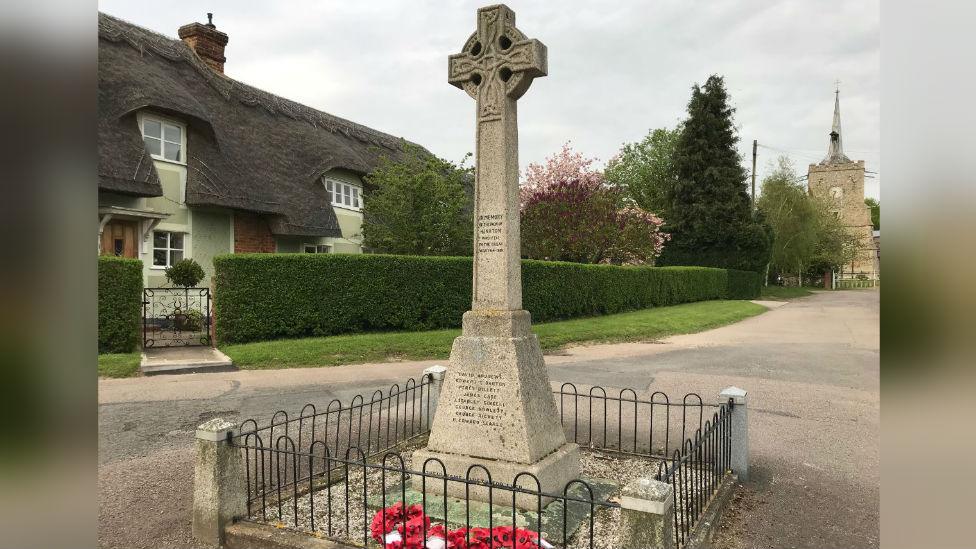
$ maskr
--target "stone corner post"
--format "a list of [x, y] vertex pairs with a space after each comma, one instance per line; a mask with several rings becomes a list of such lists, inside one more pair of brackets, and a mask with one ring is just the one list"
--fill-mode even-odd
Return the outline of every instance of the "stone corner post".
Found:
[[623, 549], [675, 549], [673, 491], [672, 484], [648, 478], [640, 478], [623, 487], [619, 501], [621, 508], [621, 517], [618, 548]]
[[719, 403], [723, 404], [732, 399], [731, 418], [731, 450], [730, 461], [732, 470], [737, 475], [739, 480], [743, 482], [749, 480], [749, 450], [748, 427], [748, 391], [732, 386], [723, 390], [719, 395]]
[[430, 375], [431, 379], [431, 385], [429, 386], [430, 396], [430, 404], [428, 421], [432, 422], [435, 414], [440, 396], [442, 391], [447, 370], [447, 367], [440, 365], [434, 365], [423, 370], [423, 376]]
[[230, 445], [229, 438], [236, 435], [234, 424], [218, 417], [199, 426], [196, 432], [196, 452], [194, 476], [194, 494], [192, 516], [192, 533], [197, 540], [212, 546], [220, 546], [223, 542], [224, 528], [246, 514], [247, 498], [242, 455], [240, 449]]

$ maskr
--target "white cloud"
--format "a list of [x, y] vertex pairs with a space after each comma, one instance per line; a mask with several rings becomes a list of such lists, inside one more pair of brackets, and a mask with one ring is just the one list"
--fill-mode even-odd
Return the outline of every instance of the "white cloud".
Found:
[[[692, 85], [714, 73], [724, 75], [734, 104], [744, 164], [751, 160], [751, 141], [789, 152], [800, 171], [825, 154], [832, 112], [834, 79], [840, 79], [844, 142], [850, 157], [865, 160], [869, 170], [880, 172], [880, 30], [878, 1], [808, 0], [713, 2], [705, 3], [671, 0], [649, 3], [566, 0], [559, 2], [510, 1], [520, 30], [548, 45], [550, 76], [537, 80], [520, 102], [520, 164], [541, 160], [569, 140], [584, 153], [607, 161], [623, 142], [639, 139], [651, 128], [673, 124], [683, 116]], [[482, 3], [417, 1], [304, 2], [176, 1], [146, 4], [117, 0], [99, 0], [99, 9], [170, 36], [184, 23], [205, 20], [205, 11], [213, 12], [216, 26], [229, 34], [226, 71], [232, 77], [308, 105], [420, 143], [440, 156], [457, 161], [474, 147], [474, 103], [466, 94], [446, 83], [447, 55], [456, 52], [475, 27], [475, 11]], [[777, 152], [763, 147], [760, 151], [759, 177]], [[880, 177], [868, 180], [867, 195], [880, 196]]]

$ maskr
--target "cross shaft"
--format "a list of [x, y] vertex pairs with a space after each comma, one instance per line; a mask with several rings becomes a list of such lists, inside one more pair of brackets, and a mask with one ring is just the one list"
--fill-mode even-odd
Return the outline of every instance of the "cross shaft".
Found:
[[449, 83], [462, 89], [477, 101], [477, 137], [474, 218], [474, 262], [472, 310], [521, 310], [521, 274], [518, 184], [517, 101], [527, 90], [534, 78], [547, 75], [547, 48], [537, 40], [528, 38], [514, 26], [515, 14], [505, 5], [496, 5], [478, 9], [477, 31], [471, 35], [459, 54], [449, 56]]

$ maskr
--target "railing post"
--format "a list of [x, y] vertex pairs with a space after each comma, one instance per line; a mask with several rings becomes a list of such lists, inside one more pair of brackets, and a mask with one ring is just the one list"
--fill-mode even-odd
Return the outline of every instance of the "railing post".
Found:
[[230, 444], [229, 438], [235, 435], [235, 425], [218, 417], [199, 426], [196, 431], [196, 456], [194, 476], [194, 494], [192, 518], [192, 533], [196, 539], [210, 546], [220, 546], [223, 542], [224, 528], [235, 520], [246, 515], [247, 500], [243, 461], [240, 449]]
[[428, 425], [432, 424], [437, 407], [447, 369], [444, 365], [434, 365], [424, 370], [423, 375], [430, 375], [431, 379], [431, 384], [429, 385], [430, 397], [430, 401]]
[[731, 447], [730, 462], [733, 472], [737, 474], [739, 481], [747, 481], [749, 477], [749, 453], [747, 391], [736, 387], [732, 386], [723, 390], [719, 396], [719, 404], [728, 403], [731, 398], [733, 404], [731, 410]]
[[641, 478], [624, 486], [619, 501], [621, 508], [621, 518], [619, 536], [619, 549], [675, 549], [674, 527], [674, 515], [675, 511], [673, 503], [674, 494], [672, 484], [648, 478]]

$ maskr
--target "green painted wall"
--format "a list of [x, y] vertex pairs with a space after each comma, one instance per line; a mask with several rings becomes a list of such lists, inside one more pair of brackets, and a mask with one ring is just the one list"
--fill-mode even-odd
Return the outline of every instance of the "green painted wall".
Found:
[[[184, 257], [193, 257], [192, 251], [193, 237], [189, 210], [183, 203], [183, 194], [182, 190], [185, 183], [186, 169], [183, 165], [160, 161], [154, 161], [163, 191], [163, 196], [145, 198], [145, 207], [161, 212], [170, 214], [168, 218], [161, 221], [154, 230], [188, 233], [184, 242]], [[153, 256], [152, 250], [153, 235], [149, 233], [148, 240], [143, 243], [143, 253], [141, 257], [144, 264], [144, 271], [147, 287], [159, 287], [168, 285], [164, 272], [164, 268], [152, 266]]]
[[145, 199], [147, 207], [160, 212], [169, 213], [170, 217], [162, 222], [171, 226], [188, 226], [189, 221], [188, 208], [183, 205], [182, 189], [185, 183], [186, 171], [185, 166], [161, 161], [154, 161], [163, 191], [163, 197], [153, 197]]
[[276, 236], [276, 252], [281, 253], [297, 253], [302, 251], [301, 246], [307, 240], [309, 244], [315, 243], [312, 238], [305, 239], [301, 237], [281, 236]]
[[207, 277], [201, 282], [201, 286], [209, 287], [214, 269], [213, 260], [214, 256], [232, 252], [231, 215], [228, 211], [193, 208], [192, 213], [191, 257], [202, 265]]

